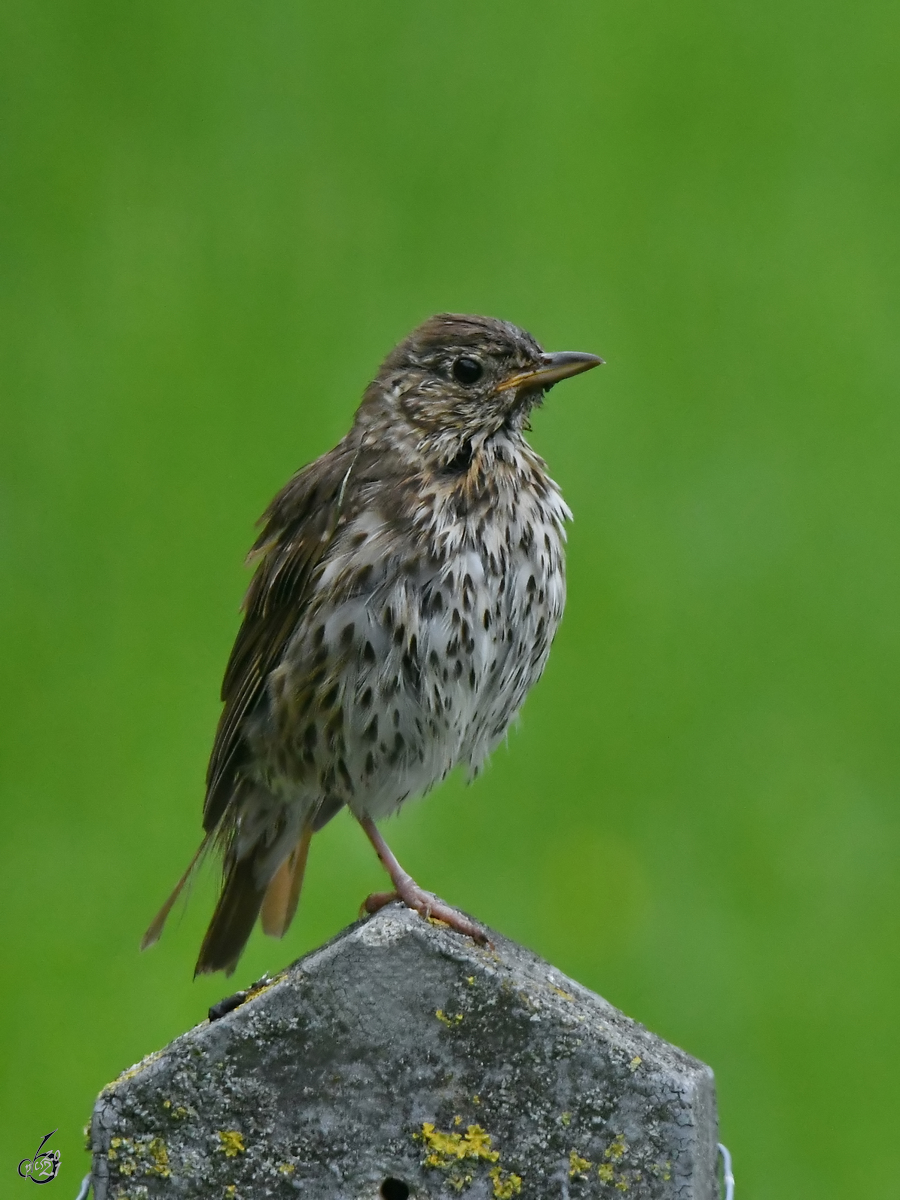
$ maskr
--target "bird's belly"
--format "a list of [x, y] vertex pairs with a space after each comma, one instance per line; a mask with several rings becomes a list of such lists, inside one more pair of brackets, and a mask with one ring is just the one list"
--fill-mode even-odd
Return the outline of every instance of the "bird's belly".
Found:
[[273, 692], [277, 730], [274, 740], [281, 752], [274, 789], [309, 806], [328, 800], [346, 803], [356, 814], [379, 817], [395, 810], [407, 798], [425, 793], [459, 763], [474, 773], [504, 735], [543, 668], [562, 613], [565, 590], [559, 527], [549, 525], [526, 543], [509, 538], [494, 539], [503, 551], [464, 543], [452, 554], [422, 556], [412, 563], [381, 562], [365, 595], [352, 595], [314, 614], [301, 634], [305, 651], [285, 659], [322, 661], [313, 696], [303, 701], [304, 676], [280, 667]]

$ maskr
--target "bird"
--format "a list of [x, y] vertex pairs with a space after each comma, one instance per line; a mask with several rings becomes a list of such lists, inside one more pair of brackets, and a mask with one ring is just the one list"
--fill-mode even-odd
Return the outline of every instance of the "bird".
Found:
[[564, 526], [572, 515], [541, 459], [525, 438], [531, 414], [555, 383], [603, 364], [597, 354], [545, 351], [529, 333], [509, 322], [485, 316], [443, 313], [426, 320], [390, 352], [364, 394], [349, 431], [334, 448], [298, 471], [275, 497], [260, 520], [261, 532], [247, 559], [255, 568], [242, 608], [243, 618], [224, 674], [221, 713], [207, 770], [202, 844], [145, 935], [142, 949], [156, 942], [175, 902], [206, 850], [217, 849], [223, 863], [221, 892], [199, 953], [194, 974], [233, 972], [258, 918], [266, 935], [283, 937], [297, 909], [311, 838], [345, 806], [359, 822], [391, 879], [392, 890], [369, 895], [362, 908], [371, 914], [394, 899], [483, 943], [482, 926], [419, 886], [394, 857], [376, 823], [440, 782], [458, 765], [473, 776], [504, 737], [546, 663], [565, 605]]

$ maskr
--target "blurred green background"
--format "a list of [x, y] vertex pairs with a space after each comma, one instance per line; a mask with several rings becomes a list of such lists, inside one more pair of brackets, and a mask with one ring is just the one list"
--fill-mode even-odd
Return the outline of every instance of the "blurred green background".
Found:
[[300, 915], [283, 945], [255, 935], [234, 980], [190, 978], [214, 894], [211, 874], [153, 952], [138, 955], [138, 938], [198, 843], [203, 780], [256, 517], [289, 474], [338, 440], [382, 355], [423, 317], [442, 309], [491, 313], [522, 323], [550, 348], [599, 351], [610, 365], [553, 392], [532, 434], [572, 506], [568, 611], [547, 672], [508, 743], [474, 787], [455, 780], [387, 826], [395, 851], [421, 881], [532, 948], [716, 1069], [723, 1137], [734, 1154], [742, 1198], [894, 1196], [898, 1171], [898, 777], [900, 342], [900, 10], [895, 3], [566, 0], [318, 5], [290, 0], [140, 3], [7, 0], [0, 11], [0, 238], [0, 610], [2, 614], [2, 1179], [56, 1125], [63, 1164], [55, 1195], [73, 1194], [88, 1164], [80, 1130], [103, 1083], [204, 1016], [210, 1002], [316, 945], [347, 923], [383, 875], [360, 831], [341, 817], [316, 839]]

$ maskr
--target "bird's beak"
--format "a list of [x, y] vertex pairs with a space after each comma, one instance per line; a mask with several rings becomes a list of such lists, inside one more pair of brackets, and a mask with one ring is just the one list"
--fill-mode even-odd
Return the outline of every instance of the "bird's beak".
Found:
[[537, 388], [546, 389], [563, 379], [589, 370], [604, 364], [604, 359], [592, 354], [579, 352], [544, 353], [541, 357], [541, 365], [529, 371], [518, 374], [500, 383], [495, 390], [500, 391], [512, 388], [533, 389]]

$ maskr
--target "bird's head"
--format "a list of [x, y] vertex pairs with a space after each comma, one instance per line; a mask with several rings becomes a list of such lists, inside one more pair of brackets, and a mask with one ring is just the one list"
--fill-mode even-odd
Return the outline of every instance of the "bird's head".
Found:
[[421, 451], [449, 462], [464, 444], [475, 448], [500, 430], [519, 431], [525, 424], [530, 410], [543, 399], [544, 393], [560, 380], [602, 364], [603, 360], [592, 354], [576, 352], [546, 353], [530, 334], [508, 322], [481, 316], [439, 313], [418, 327], [388, 355], [365, 397], [359, 413], [364, 424], [412, 436]]

